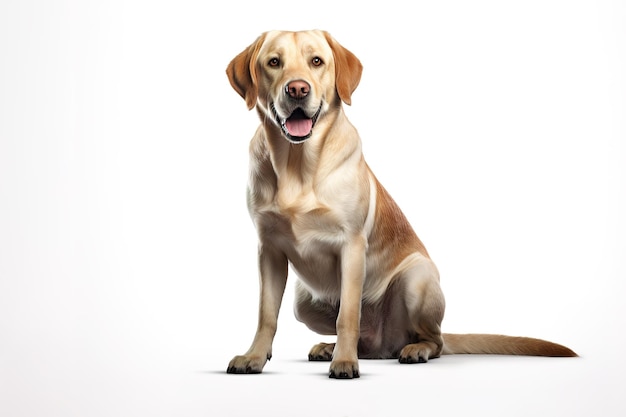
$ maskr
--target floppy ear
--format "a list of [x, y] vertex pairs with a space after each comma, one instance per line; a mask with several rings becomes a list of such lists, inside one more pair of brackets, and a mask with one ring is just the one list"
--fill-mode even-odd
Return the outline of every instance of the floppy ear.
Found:
[[244, 98], [249, 110], [255, 107], [258, 94], [258, 88], [256, 74], [256, 59], [266, 34], [262, 34], [257, 40], [234, 58], [228, 65], [226, 72], [231, 85], [243, 99]]
[[357, 87], [360, 81], [362, 70], [362, 65], [358, 58], [351, 52], [335, 41], [329, 33], [324, 32], [327, 41], [332, 49], [335, 62], [335, 67], [336, 87], [338, 94], [342, 101], [349, 105], [351, 104], [351, 95]]

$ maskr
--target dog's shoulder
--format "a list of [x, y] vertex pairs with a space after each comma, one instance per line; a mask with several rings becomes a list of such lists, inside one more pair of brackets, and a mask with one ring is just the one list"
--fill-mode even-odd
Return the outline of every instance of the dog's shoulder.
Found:
[[250, 209], [263, 205], [265, 205], [274, 200], [277, 189], [277, 177], [271, 161], [270, 153], [263, 129], [259, 128], [250, 142], [249, 149], [250, 158], [249, 165], [248, 196], [248, 205]]

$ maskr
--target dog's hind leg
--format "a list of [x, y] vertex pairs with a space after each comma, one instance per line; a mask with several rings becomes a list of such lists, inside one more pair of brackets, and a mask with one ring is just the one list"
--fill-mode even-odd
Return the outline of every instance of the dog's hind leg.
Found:
[[441, 323], [443, 319], [445, 307], [444, 296], [439, 284], [439, 275], [433, 262], [429, 258], [424, 258], [420, 262], [404, 271], [401, 279], [405, 290], [402, 294], [407, 311], [407, 326], [415, 342], [408, 344], [399, 352], [399, 363], [425, 363], [430, 359], [439, 357], [443, 349], [443, 338], [441, 332]]
[[[296, 285], [296, 297], [294, 309], [296, 319], [303, 323], [313, 331], [319, 334], [326, 335], [336, 335], [336, 323], [339, 309], [337, 305], [332, 305], [318, 300], [314, 300], [311, 294], [304, 287], [299, 281]], [[319, 343], [311, 349], [308, 356], [310, 361], [331, 361], [335, 343]]]

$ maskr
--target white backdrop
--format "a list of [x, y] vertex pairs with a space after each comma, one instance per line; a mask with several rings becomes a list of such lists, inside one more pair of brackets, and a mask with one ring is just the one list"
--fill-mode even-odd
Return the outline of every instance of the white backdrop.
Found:
[[[626, 184], [626, 7], [621, 1], [427, 2], [293, 2], [111, 1], [6, 1], [0, 3], [0, 415], [97, 415], [312, 415], [331, 410], [341, 415], [385, 415], [389, 407], [449, 412], [470, 409], [488, 415], [623, 415], [626, 409], [618, 396], [626, 381], [624, 283]], [[255, 233], [245, 208], [248, 142], [258, 122], [230, 86], [223, 71], [230, 60], [266, 29], [325, 29], [361, 59], [365, 69], [348, 114], [361, 133], [366, 160], [408, 216], [440, 270], [448, 306], [443, 329], [448, 332], [489, 332], [542, 337], [568, 345], [583, 357], [575, 360], [537, 361], [521, 358], [446, 357], [414, 370], [385, 361], [362, 364], [363, 378], [343, 385], [343, 395], [324, 376], [327, 365], [302, 363], [311, 345], [323, 339], [296, 322], [291, 313], [293, 279], [289, 282], [272, 360], [262, 376], [238, 377], [224, 374], [229, 358], [246, 350], [256, 327], [257, 290]]]

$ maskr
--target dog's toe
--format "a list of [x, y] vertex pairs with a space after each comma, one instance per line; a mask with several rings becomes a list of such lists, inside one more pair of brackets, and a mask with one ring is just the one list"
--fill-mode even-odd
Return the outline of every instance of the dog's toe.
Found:
[[309, 353], [308, 357], [310, 361], [332, 361], [332, 356], [334, 349], [335, 343], [319, 343], [312, 348]]
[[330, 367], [329, 374], [329, 378], [338, 379], [350, 379], [359, 378], [360, 374], [358, 366], [358, 362], [346, 361], [342, 361], [338, 362], [332, 362]]
[[400, 353], [399, 358], [399, 362], [403, 364], [427, 363], [430, 358], [432, 354], [432, 350], [428, 343], [416, 343], [414, 344], [410, 344], [404, 347]]
[[333, 371], [332, 370], [329, 374], [329, 378], [336, 379], [351, 379], [360, 378], [360, 374], [359, 374], [358, 370], [350, 373], [348, 372], [341, 372], [338, 374]]
[[241, 355], [233, 358], [230, 362], [227, 368], [227, 373], [232, 374], [256, 374], [261, 373], [267, 359], [260, 357]]

